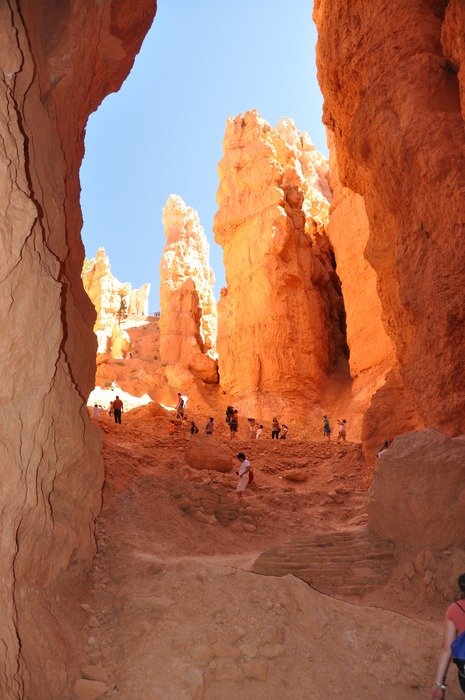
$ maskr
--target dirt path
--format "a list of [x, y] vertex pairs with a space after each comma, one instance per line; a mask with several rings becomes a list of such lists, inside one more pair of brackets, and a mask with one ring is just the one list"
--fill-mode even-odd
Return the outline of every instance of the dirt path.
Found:
[[[235, 503], [235, 476], [197, 472], [184, 463], [185, 438], [168, 436], [164, 417], [150, 416], [149, 409], [141, 409], [138, 415], [126, 415], [122, 429], [109, 423], [102, 425], [107, 476], [102, 513], [98, 525], [98, 552], [88, 597], [83, 603], [87, 619], [87, 640], [83, 650], [82, 674], [89, 689], [126, 700], [230, 700], [292, 700], [321, 699], [407, 700], [425, 697], [424, 682], [429, 680], [434, 659], [422, 640], [435, 634], [396, 613], [353, 605], [320, 593], [292, 575], [279, 578], [254, 574], [249, 571], [258, 555], [269, 547], [293, 538], [363, 527], [365, 520], [365, 470], [359, 447], [297, 442], [250, 444], [238, 442], [235, 449], [246, 449], [256, 470], [257, 484], [242, 504]], [[204, 492], [225, 494], [236, 506], [235, 516], [227, 525], [198, 518]], [[295, 470], [306, 473], [305, 481], [289, 481], [284, 477]]]

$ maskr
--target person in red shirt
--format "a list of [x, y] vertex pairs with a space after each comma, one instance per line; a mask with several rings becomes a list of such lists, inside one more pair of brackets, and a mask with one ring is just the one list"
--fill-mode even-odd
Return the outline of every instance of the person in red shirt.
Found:
[[119, 397], [118, 394], [113, 402], [113, 411], [115, 423], [117, 423], [121, 424], [121, 417], [123, 410], [123, 402]]
[[[446, 687], [445, 680], [451, 659], [451, 654], [450, 645], [456, 638], [460, 634], [465, 631], [465, 573], [458, 577], [458, 585], [460, 593], [460, 598], [449, 606], [446, 611], [446, 615], [443, 638], [443, 643], [439, 655], [436, 676], [436, 681], [431, 692], [430, 700], [444, 700]], [[461, 689], [465, 694], [465, 678], [460, 675], [458, 677]]]

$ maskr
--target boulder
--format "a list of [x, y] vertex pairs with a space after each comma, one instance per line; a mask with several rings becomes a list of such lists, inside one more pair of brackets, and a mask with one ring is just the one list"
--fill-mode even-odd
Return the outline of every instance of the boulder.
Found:
[[289, 481], [298, 482], [305, 482], [308, 478], [308, 477], [307, 473], [299, 470], [291, 470], [283, 475], [283, 478]]
[[369, 497], [368, 510], [369, 524], [373, 532], [383, 539], [391, 540], [401, 547], [419, 550], [427, 547], [438, 548], [447, 548], [455, 545], [464, 547], [463, 515], [465, 511], [465, 441], [461, 438], [449, 438], [433, 429], [405, 434], [396, 439], [390, 449], [377, 460]]
[[234, 465], [234, 458], [229, 448], [221, 442], [212, 436], [198, 435], [191, 439], [185, 453], [185, 459], [188, 465], [199, 470], [209, 470], [226, 473], [232, 470]]

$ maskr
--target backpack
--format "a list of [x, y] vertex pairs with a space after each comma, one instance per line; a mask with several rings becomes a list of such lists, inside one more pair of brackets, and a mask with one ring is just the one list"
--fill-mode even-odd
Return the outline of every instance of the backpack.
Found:
[[[463, 632], [457, 636], [457, 638], [451, 643], [451, 655], [453, 662], [457, 665], [459, 674], [463, 678], [465, 678], [465, 632]], [[459, 607], [465, 614], [465, 609], [457, 602], [456, 603]]]

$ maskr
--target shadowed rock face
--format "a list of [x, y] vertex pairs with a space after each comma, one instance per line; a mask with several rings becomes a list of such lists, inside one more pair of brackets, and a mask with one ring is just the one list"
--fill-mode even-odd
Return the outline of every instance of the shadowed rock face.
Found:
[[92, 329], [95, 313], [79, 279], [83, 261], [78, 173], [83, 153], [83, 139], [86, 120], [108, 92], [118, 89], [129, 70], [155, 12], [154, 0], [137, 2], [104, 0], [98, 3], [33, 0], [0, 3], [0, 111], [2, 126], [0, 145], [0, 272], [2, 338], [0, 343], [2, 423], [0, 439], [2, 536], [0, 546], [0, 597], [2, 609], [0, 695], [5, 698], [69, 697], [69, 676], [74, 670], [67, 656], [67, 639], [47, 610], [47, 588], [71, 565], [80, 572], [94, 552], [92, 523], [100, 507], [100, 490], [103, 478], [98, 438], [86, 414], [85, 399], [94, 382], [96, 344]]
[[385, 328], [392, 339], [406, 395], [423, 423], [457, 434], [465, 430], [465, 365], [463, 361], [465, 306], [465, 228], [464, 217], [465, 179], [464, 156], [465, 136], [459, 88], [460, 84], [463, 106], [464, 11], [462, 2], [427, 2], [416, 0], [407, 4], [397, 0], [392, 3], [336, 0], [316, 0], [314, 14], [319, 33], [317, 56], [320, 84], [325, 98], [324, 121], [334, 134], [341, 181], [364, 198], [370, 229], [365, 255], [376, 272]]

